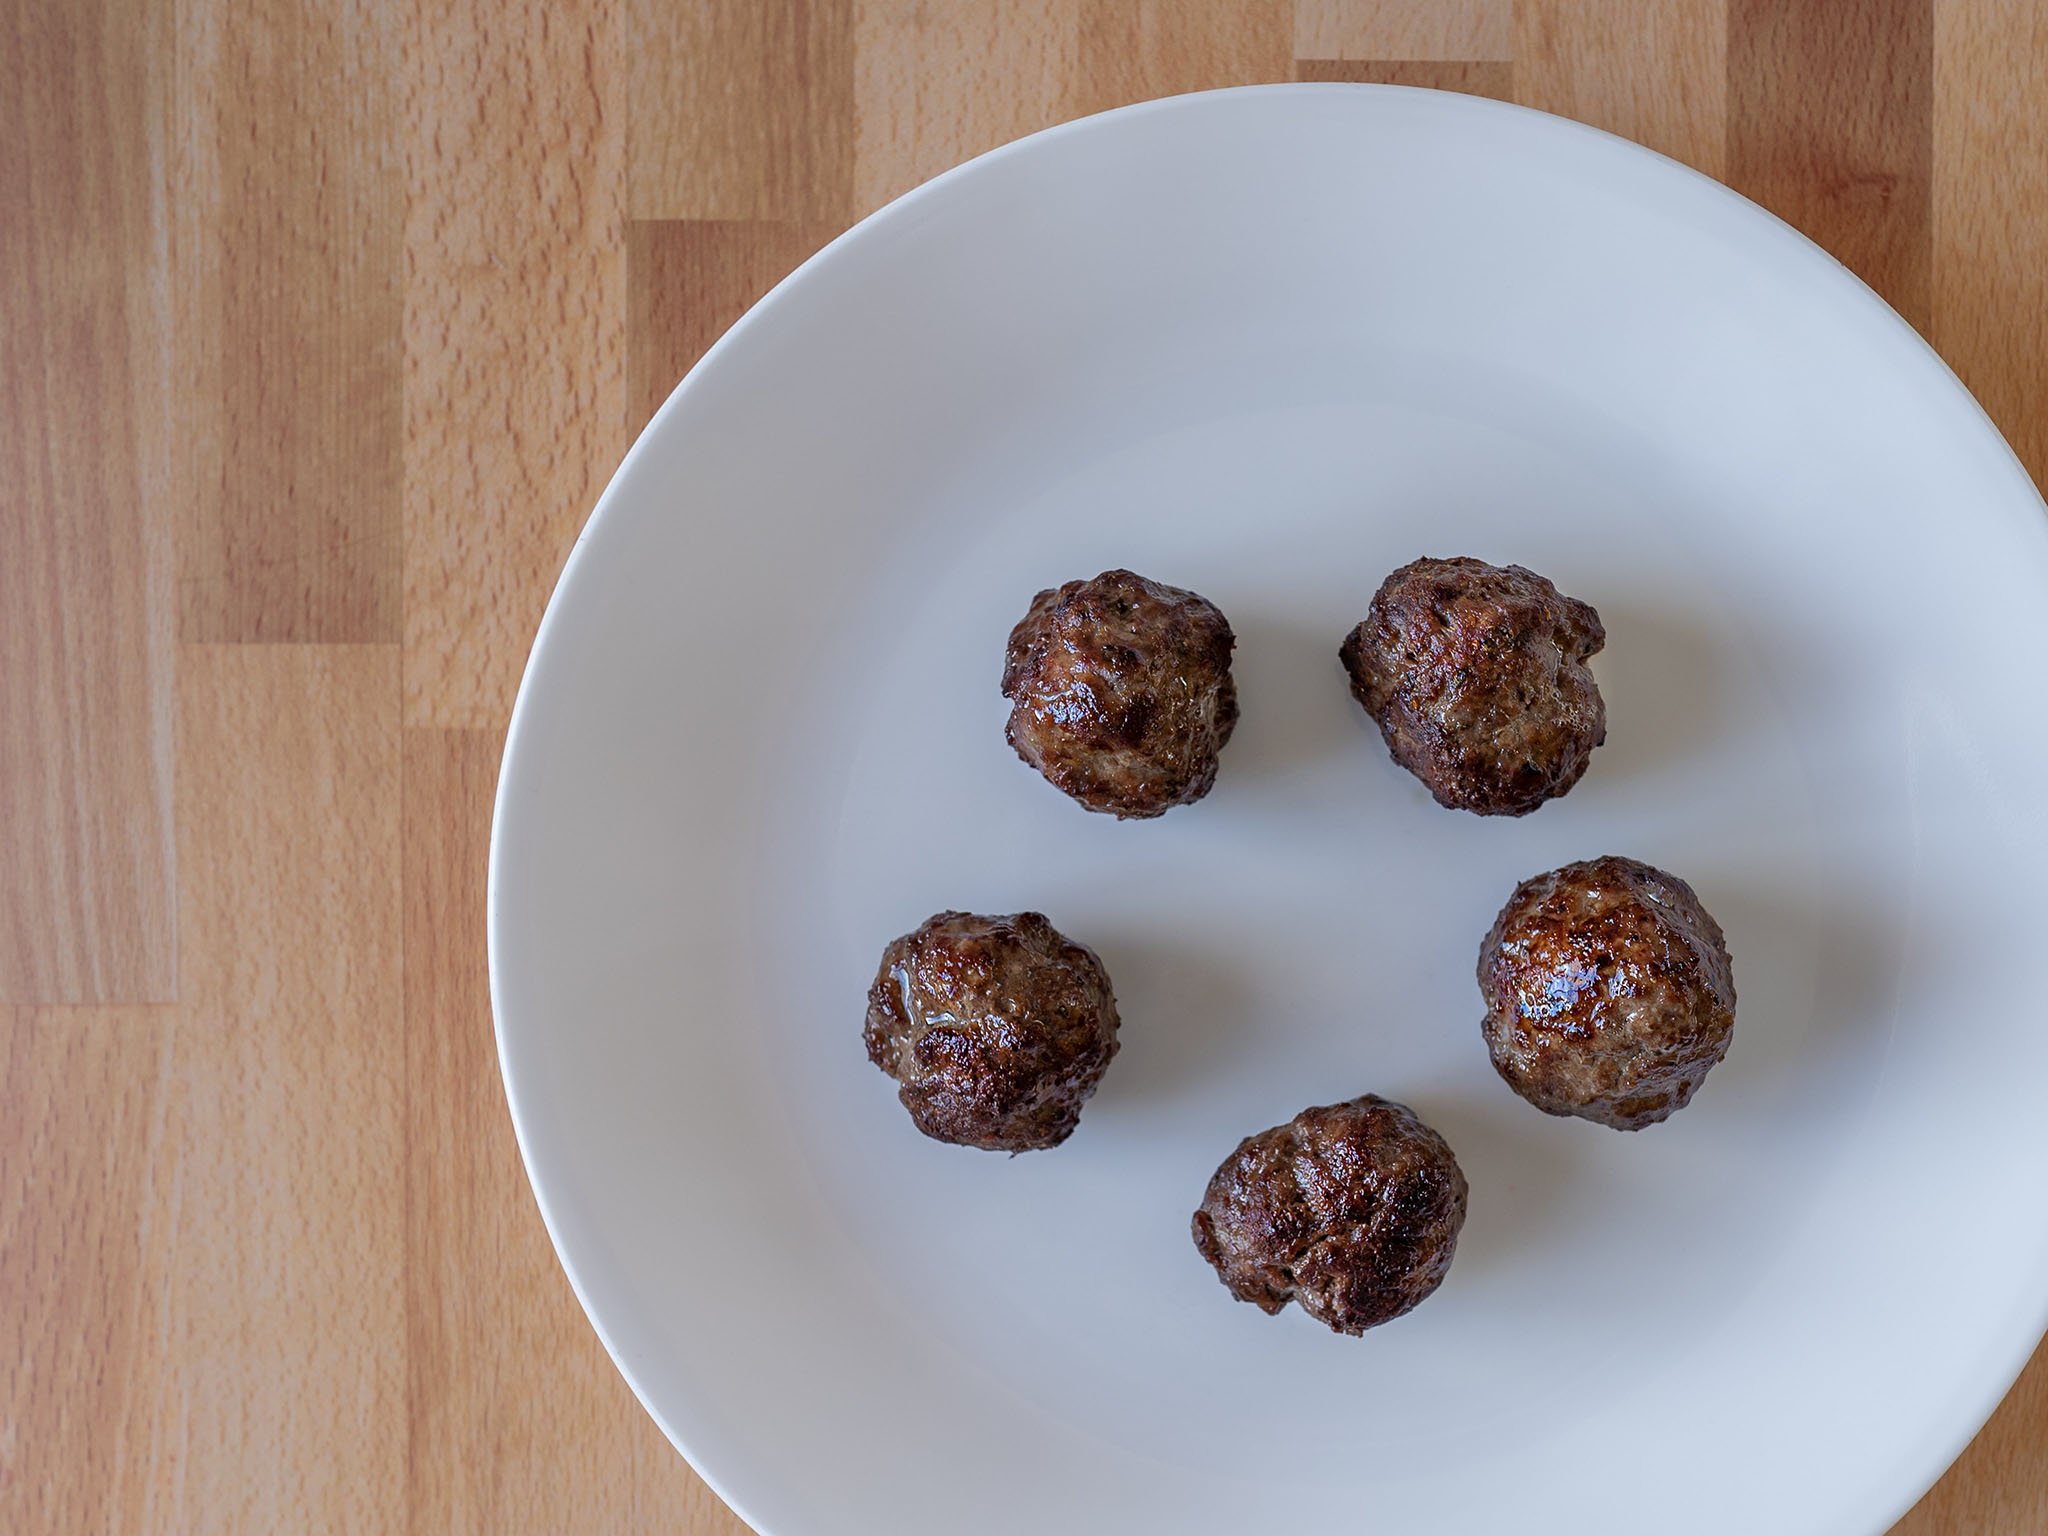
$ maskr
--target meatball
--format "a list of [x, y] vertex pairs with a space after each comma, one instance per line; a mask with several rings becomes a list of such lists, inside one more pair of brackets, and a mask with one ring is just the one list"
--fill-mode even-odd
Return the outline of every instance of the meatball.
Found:
[[1550, 581], [1518, 566], [1497, 567], [1469, 558], [1418, 560], [1390, 574], [1375, 596], [1366, 617], [1343, 641], [1339, 654], [1355, 695], [1379, 725], [1393, 759], [1415, 775], [1442, 806], [1488, 815], [1523, 815], [1572, 788], [1605, 737], [1605, 706], [1586, 661], [1604, 646], [1604, 628], [1591, 605], [1560, 595]]
[[1239, 713], [1229, 665], [1236, 638], [1220, 610], [1199, 595], [1117, 569], [1039, 593], [1009, 638], [1001, 691], [1012, 703], [1006, 737], [1021, 758], [1085, 808], [1126, 818], [1150, 818], [1203, 797], [1215, 783], [1219, 753], [1234, 729]]
[[989, 917], [948, 910], [888, 945], [869, 993], [864, 1035], [868, 1058], [902, 1085], [898, 1095], [920, 1132], [939, 1140], [1012, 1153], [1056, 1146], [1068, 1137], [1117, 1049], [1118, 1017], [1109, 977], [1094, 952], [1065, 938], [1038, 912]]
[[1192, 1223], [1195, 1244], [1235, 1297], [1275, 1314], [1291, 1299], [1333, 1330], [1353, 1335], [1409, 1312], [1437, 1289], [1447, 1273], [1466, 1210], [1468, 1185], [1447, 1142], [1405, 1106], [1369, 1094], [1344, 1104], [1306, 1109], [1291, 1121], [1243, 1141], [1216, 1171]]
[[1479, 954], [1478, 979], [1487, 1009], [1482, 1029], [1496, 1070], [1523, 1098], [1550, 1114], [1579, 1116], [1617, 1129], [1637, 1130], [1682, 1109], [1729, 1047], [1736, 1001], [1731, 962], [1721, 930], [1684, 880], [1636, 860], [1609, 856], [1564, 867], [1520, 884], [1494, 923]]

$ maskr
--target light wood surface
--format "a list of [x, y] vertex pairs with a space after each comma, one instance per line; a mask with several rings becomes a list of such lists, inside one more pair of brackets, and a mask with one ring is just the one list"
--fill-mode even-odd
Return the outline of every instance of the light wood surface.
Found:
[[[1611, 128], [1732, 182], [1836, 251], [1930, 336], [2039, 478], [2048, 475], [2048, 9], [2032, 0], [489, 0], [0, 0], [0, 923], [0, 1529], [9, 1532], [739, 1532], [629, 1397], [575, 1306], [524, 1185], [495, 1072], [483, 969], [482, 880], [496, 755], [527, 645], [562, 559], [630, 437], [692, 360], [772, 282], [856, 217], [961, 158], [1052, 122], [1160, 93], [1281, 79], [1396, 81], [1509, 98]], [[2048, 1351], [1900, 1531], [1908, 1536], [2035, 1536], [2048, 1529]]]
[[0, 11], [0, 383], [0, 1004], [160, 1002], [176, 996], [176, 925], [171, 797], [174, 649], [168, 292], [163, 259], [166, 197], [151, 156], [162, 151], [163, 68], [170, 49], [159, 17], [141, 12], [131, 25], [86, 3], [54, 20], [11, 5]]
[[[401, 408], [392, 383], [400, 368], [402, 184], [398, 183], [400, 58], [397, 36], [368, 0], [276, 0], [252, 7], [223, 0], [142, 0], [170, 17], [168, 51], [151, 60], [169, 86], [164, 161], [174, 391], [179, 637], [184, 642], [386, 643], [400, 639]], [[115, 28], [133, 7], [100, 0]]]

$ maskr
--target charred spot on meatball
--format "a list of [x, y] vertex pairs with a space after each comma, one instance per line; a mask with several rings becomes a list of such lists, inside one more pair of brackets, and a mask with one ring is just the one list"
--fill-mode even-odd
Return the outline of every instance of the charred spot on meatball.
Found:
[[1447, 1142], [1405, 1106], [1369, 1094], [1343, 1104], [1306, 1109], [1291, 1121], [1243, 1141], [1216, 1171], [1192, 1223], [1195, 1245], [1236, 1298], [1276, 1314], [1291, 1300], [1334, 1331], [1354, 1335], [1411, 1311], [1437, 1289], [1447, 1274], [1466, 1211], [1468, 1185]]
[[1523, 815], [1570, 790], [1586, 770], [1592, 752], [1605, 738], [1605, 707], [1586, 660], [1601, 650], [1606, 634], [1596, 611], [1586, 603], [1561, 595], [1549, 580], [1518, 566], [1496, 567], [1473, 558], [1420, 559], [1390, 574], [1375, 596], [1366, 617], [1343, 641], [1339, 654], [1355, 696], [1378, 724], [1393, 759], [1417, 777], [1441, 805], [1485, 815]]
[[1632, 859], [1609, 856], [1570, 865], [1521, 883], [1500, 913], [1481, 948], [1477, 975], [1486, 1006], [1483, 1032], [1496, 1070], [1524, 1099], [1550, 1114], [1575, 1116], [1630, 1131], [1663, 1120], [1685, 1106], [1729, 1048], [1736, 1003], [1731, 961], [1721, 929], [1683, 879]]
[[1039, 593], [1009, 637], [1001, 691], [1012, 703], [1006, 737], [1021, 758], [1085, 808], [1126, 818], [1148, 818], [1204, 797], [1216, 781], [1219, 753], [1234, 729], [1239, 711], [1229, 665], [1236, 638], [1220, 610], [1199, 595], [1119, 569]]
[[1081, 1111], [1118, 1049], [1118, 1018], [1109, 976], [1094, 952], [1065, 938], [1038, 912], [989, 917], [948, 910], [888, 945], [869, 993], [864, 1035], [869, 1060], [901, 1084], [898, 1095], [919, 1130], [936, 1140], [1011, 1153], [1055, 1147], [1074, 1131]]

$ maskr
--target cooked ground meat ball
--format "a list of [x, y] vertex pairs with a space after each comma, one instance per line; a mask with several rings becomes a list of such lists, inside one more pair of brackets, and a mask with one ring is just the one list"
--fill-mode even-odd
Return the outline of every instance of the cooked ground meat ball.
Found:
[[948, 910], [888, 945], [869, 995], [864, 1034], [869, 1059], [902, 1084], [898, 1095], [920, 1131], [938, 1140], [1012, 1153], [1055, 1146], [1067, 1139], [1118, 1047], [1118, 1019], [1110, 979], [1094, 952], [1065, 938], [1038, 912], [988, 917]]
[[1498, 916], [1481, 950], [1477, 975], [1487, 1009], [1483, 1030], [1495, 1067], [1516, 1092], [1547, 1113], [1578, 1116], [1631, 1131], [1664, 1119], [1685, 1105], [1729, 1047], [1736, 1003], [1731, 963], [1721, 929], [1684, 880], [1635, 860], [1610, 856], [1571, 865], [1522, 883]]
[[1304, 1110], [1291, 1121], [1243, 1141], [1216, 1171], [1192, 1223], [1195, 1244], [1236, 1298], [1276, 1314], [1290, 1299], [1333, 1330], [1353, 1335], [1407, 1313], [1437, 1289], [1448, 1271], [1467, 1206], [1468, 1185], [1448, 1144], [1405, 1106], [1369, 1094], [1347, 1103]]
[[1202, 798], [1215, 783], [1219, 752], [1232, 733], [1239, 714], [1229, 663], [1236, 638], [1220, 610], [1199, 595], [1117, 569], [1039, 593], [1009, 638], [1001, 692], [1013, 702], [1006, 736], [1020, 757], [1087, 809], [1144, 819]]
[[1487, 815], [1523, 815], [1572, 788], [1605, 736], [1604, 703], [1585, 661], [1604, 646], [1604, 628], [1591, 605], [1560, 595], [1550, 581], [1516, 565], [1502, 568], [1469, 558], [1418, 560], [1390, 574], [1374, 597], [1367, 616], [1343, 641], [1339, 654], [1355, 695], [1379, 725], [1392, 757], [1421, 781], [1441, 805]]

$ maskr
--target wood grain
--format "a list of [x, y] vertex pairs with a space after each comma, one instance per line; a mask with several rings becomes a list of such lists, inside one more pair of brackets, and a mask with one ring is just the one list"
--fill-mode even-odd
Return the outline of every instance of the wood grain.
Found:
[[169, 550], [165, 193], [151, 167], [164, 154], [168, 42], [162, 13], [153, 7], [81, 3], [0, 8], [0, 297], [0, 870], [0, 1003], [158, 1001], [175, 991], [170, 696], [174, 651]]
[[853, 189], [855, 211], [863, 215], [962, 160], [1073, 115], [1065, 104], [1080, 53], [1080, 15], [1073, 0], [975, 0], [939, 7], [920, 0], [856, 0], [853, 19], [854, 71]]
[[1729, 17], [1725, 0], [1518, 0], [1515, 17], [1515, 99], [1520, 103], [1576, 119], [1632, 139], [1711, 175], [1723, 176], [1726, 164]]
[[163, 1193], [154, 1172], [162, 1130], [162, 1081], [171, 1010], [165, 1008], [15, 1009], [0, 1010], [0, 1250], [0, 1528], [19, 1536], [59, 1536], [140, 1529], [148, 1402], [144, 1400], [161, 1312], [144, 1276], [144, 1242]]
[[762, 221], [633, 221], [627, 233], [630, 430], [637, 432], [709, 346], [777, 282], [840, 231], [837, 225]]
[[188, 641], [391, 642], [400, 638], [400, 244], [402, 197], [393, 106], [398, 40], [379, 0], [181, 0], [177, 14], [172, 256], [176, 302], [181, 533], [179, 544], [180, 637]]
[[1296, 79], [1306, 81], [1388, 84], [1472, 94], [1498, 100], [1514, 100], [1514, 65], [1504, 62], [1480, 61], [1368, 61], [1302, 59], [1296, 62]]
[[1292, 79], [1286, 0], [972, 0], [941, 7], [919, 0], [857, 0], [855, 8], [855, 208], [863, 214], [962, 160], [1056, 123], [1160, 95]]
[[628, 215], [636, 219], [843, 222], [851, 217], [854, 110], [854, 0], [703, 0], [689, 5], [667, 0], [628, 0], [623, 80], [630, 152]]
[[704, 1487], [633, 1398], [580, 1312], [556, 1260], [523, 1173], [497, 1074], [484, 955], [484, 887], [492, 795], [501, 743], [498, 732], [411, 730], [404, 742], [406, 1300], [408, 1529], [422, 1536], [458, 1530], [494, 1533], [675, 1530], [722, 1536], [746, 1530]]
[[2038, 484], [2048, 488], [2048, 83], [2048, 9], [2032, 0], [1944, 0], [1935, 7], [1933, 342], [2006, 436]]
[[1833, 254], [1925, 333], [1931, 320], [1933, 88], [1933, 15], [1930, 0], [1729, 0], [1727, 179], [1731, 185], [1785, 219]]
[[499, 0], [452, 6], [412, 0], [403, 9], [407, 66], [403, 94], [407, 213], [404, 226], [405, 652], [408, 724], [484, 728], [506, 719], [544, 602], [583, 521], [626, 445], [623, 147], [615, 32], [619, 19], [609, 0]]
[[[677, 1458], [610, 1368], [555, 1263], [519, 1167], [493, 1059], [482, 957], [481, 873], [498, 742], [542, 601], [628, 435], [731, 318], [851, 218], [969, 155], [1057, 121], [1157, 94], [1277, 79], [1381, 81], [1508, 96], [1628, 135], [1750, 190], [1845, 258], [1933, 336], [2036, 473], [2048, 471], [2048, 9], [2027, 0], [505, 0], [453, 7], [405, 0], [0, 0], [0, 593], [0, 1336], [0, 1531], [675, 1532], [735, 1536], [742, 1529]], [[1899, 1536], [2036, 1536], [2048, 1528], [2048, 1352], [2044, 1352]]]
[[1477, 60], [1506, 61], [1515, 57], [1514, 0], [1297, 0], [1294, 9], [1294, 52], [1299, 58], [1397, 61], [1408, 60]]
[[1064, 104], [1063, 116], [1078, 116], [1160, 96], [1235, 86], [1281, 82], [1292, 78], [1291, 9], [1285, 0], [1079, 0], [1076, 73]]
[[147, 1467], [139, 1526], [150, 1531], [397, 1531], [404, 1525], [406, 1475], [404, 1071], [400, 918], [400, 659], [397, 647], [187, 645], [180, 656], [179, 898], [184, 922], [181, 987], [163, 1070], [163, 1130], [153, 1156], [144, 1261], [154, 1358], [131, 1363], [155, 1381], [133, 1454]]

